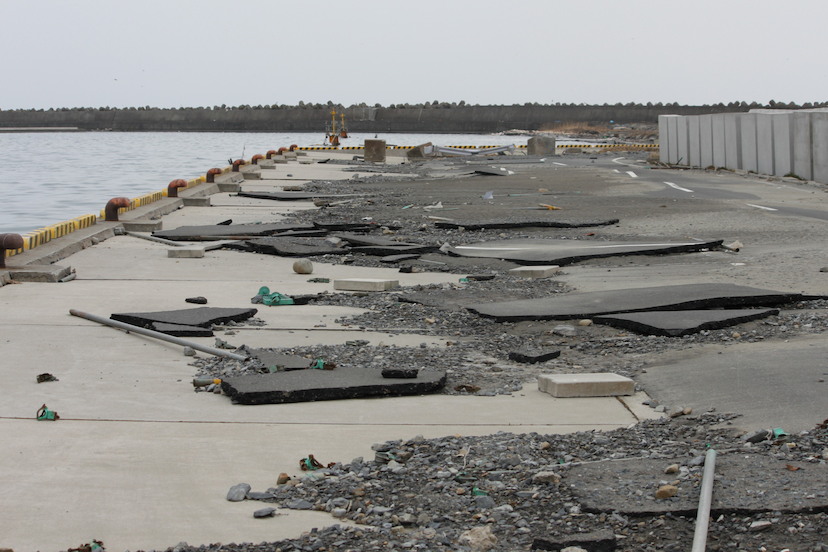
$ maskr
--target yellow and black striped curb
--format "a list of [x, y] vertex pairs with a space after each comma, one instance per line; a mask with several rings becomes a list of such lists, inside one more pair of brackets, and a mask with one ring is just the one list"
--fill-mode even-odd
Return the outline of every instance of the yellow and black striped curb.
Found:
[[[93, 226], [97, 223], [99, 218], [105, 218], [105, 208], [97, 214], [90, 214], [84, 215], [25, 233], [21, 235], [24, 244], [23, 248], [15, 250], [7, 250], [7, 256], [12, 256], [45, 244], [53, 240], [67, 235], [75, 231]], [[166, 188], [159, 191], [150, 193], [131, 199], [128, 207], [119, 209], [120, 213], [148, 205], [167, 197], [168, 192]], [[205, 182], [206, 176], [199, 177], [189, 180], [184, 188], [189, 188]], [[221, 171], [225, 173], [231, 171], [229, 166]]]

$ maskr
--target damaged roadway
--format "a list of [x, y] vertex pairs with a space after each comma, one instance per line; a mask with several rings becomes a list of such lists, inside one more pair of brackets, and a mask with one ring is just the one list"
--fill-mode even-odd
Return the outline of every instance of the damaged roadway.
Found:
[[[314, 165], [290, 165], [292, 186], [304, 173], [310, 193], [359, 194], [346, 204], [315, 208], [312, 202], [278, 202], [214, 193], [211, 207], [188, 207], [162, 217], [164, 231], [187, 227], [191, 242], [206, 239], [192, 228], [207, 227], [212, 239], [266, 237], [211, 227], [223, 221], [252, 226], [257, 221], [301, 229], [343, 230], [342, 222], [373, 224], [368, 236], [428, 247], [535, 238], [592, 243], [702, 243], [739, 240], [746, 245], [737, 253], [720, 249], [659, 255], [594, 258], [568, 265], [555, 277], [536, 280], [507, 275], [517, 263], [494, 258], [457, 258], [435, 250], [390, 265], [377, 254], [342, 246], [314, 257], [311, 276], [292, 272], [293, 258], [234, 249], [211, 250], [199, 259], [167, 258], [167, 246], [119, 234], [60, 261], [77, 271], [77, 279], [65, 284], [23, 284], [0, 287], [4, 312], [1, 373], [9, 388], [1, 411], [8, 452], [1, 466], [12, 482], [2, 502], [5, 542], [16, 549], [66, 549], [95, 536], [114, 549], [160, 549], [180, 543], [280, 541], [279, 546], [365, 550], [421, 546], [433, 550], [458, 550], [474, 527], [489, 528], [497, 550], [547, 549], [548, 542], [578, 542], [578, 535], [610, 534], [617, 550], [684, 550], [692, 535], [692, 505], [701, 471], [698, 459], [708, 444], [720, 451], [723, 470], [746, 454], [756, 461], [732, 474], [740, 494], [758, 497], [746, 506], [726, 501], [710, 530], [713, 549], [819, 549], [826, 533], [826, 429], [816, 426], [828, 416], [819, 341], [828, 327], [823, 249], [826, 231], [812, 219], [768, 214], [743, 203], [816, 210], [824, 204], [821, 186], [720, 173], [671, 172], [670, 179], [693, 190], [693, 181], [739, 194], [734, 200], [689, 196], [662, 185], [663, 172], [637, 164], [638, 179], [629, 178], [608, 155], [560, 156], [565, 166], [509, 155], [511, 175], [470, 177], [462, 163], [440, 161], [441, 179], [401, 180], [343, 171], [343, 180], [333, 180], [331, 167], [353, 168], [348, 155], [327, 163], [324, 178], [314, 177]], [[225, 342], [377, 369], [424, 367], [446, 369], [446, 384], [438, 395], [243, 406], [220, 394], [193, 393], [193, 375], [248, 376], [255, 366], [200, 355], [186, 358], [178, 347], [67, 317], [70, 307], [103, 314], [179, 310], [188, 296], [203, 295], [215, 307], [246, 309], [261, 285], [288, 294], [320, 296], [306, 305], [257, 307], [256, 318], [212, 327]], [[473, 302], [551, 299], [618, 289], [646, 298], [648, 288], [699, 284], [734, 285], [783, 293], [778, 315], [680, 337], [646, 336], [580, 319], [498, 322], [464, 308]], [[647, 394], [616, 398], [557, 399], [537, 391], [537, 374], [606, 371], [632, 377]], [[529, 220], [618, 220], [618, 224], [585, 228], [522, 227], [472, 230], [435, 227], [439, 220]], [[600, 513], [572, 485], [589, 465], [593, 484], [613, 476], [628, 493], [609, 497]], [[401, 289], [378, 293], [333, 293], [335, 278], [399, 279]], [[663, 483], [675, 483], [678, 495], [658, 505], [670, 514], [634, 512]], [[257, 492], [238, 504], [225, 501], [228, 487], [248, 481]], [[308, 474], [298, 470], [298, 461], [309, 453], [334, 466]], [[788, 436], [749, 443], [742, 434], [782, 426]], [[509, 356], [524, 351], [561, 351], [537, 363], [518, 363]], [[34, 422], [34, 411], [44, 402], [62, 415], [58, 422]], [[47, 491], [49, 505], [63, 513], [44, 528], [39, 518]], [[404, 294], [453, 298], [432, 305], [399, 301]], [[253, 511], [270, 504], [287, 516], [254, 521]], [[782, 476], [813, 486], [809, 496], [787, 491]], [[275, 191], [279, 182], [245, 181], [245, 190]], [[386, 170], [429, 173], [428, 162]], [[34, 376], [48, 370], [60, 381], [38, 384]], [[780, 387], [775, 379], [794, 369], [801, 375]], [[204, 550], [249, 550], [242, 545], [214, 545]], [[635, 473], [616, 463], [641, 458]], [[741, 361], [738, 377], [727, 377], [728, 364]], [[278, 472], [288, 472], [294, 483], [276, 485]], [[560, 211], [533, 210], [538, 203], [557, 205]], [[37, 351], [22, 345], [38, 335]], [[215, 338], [192, 338], [212, 346]]]

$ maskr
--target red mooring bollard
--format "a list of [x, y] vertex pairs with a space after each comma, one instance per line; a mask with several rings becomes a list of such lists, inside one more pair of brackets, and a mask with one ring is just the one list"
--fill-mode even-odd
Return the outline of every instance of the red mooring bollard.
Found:
[[232, 172], [239, 172], [239, 167], [245, 164], [245, 160], [239, 159], [232, 162]]
[[264, 159], [264, 156], [260, 154], [256, 154], [252, 156], [251, 160], [252, 164], [257, 165], [259, 160]]
[[6, 250], [17, 250], [24, 247], [24, 239], [18, 234], [7, 233], [3, 234], [0, 234], [0, 268], [6, 268], [5, 264]]
[[178, 188], [186, 188], [187, 182], [183, 179], [175, 179], [169, 183], [167, 190], [168, 192], [168, 197], [177, 198], [178, 196]]
[[206, 176], [206, 182], [209, 183], [214, 183], [215, 181], [215, 176], [221, 174], [222, 174], [222, 170], [218, 168], [212, 168], [207, 171]]
[[125, 208], [130, 206], [130, 199], [123, 197], [120, 197], [109, 200], [105, 207], [105, 221], [118, 221], [118, 210], [121, 208]]
[[266, 151], [266, 159], [271, 159], [273, 155], [279, 154], [277, 150], [271, 150], [273, 149]]

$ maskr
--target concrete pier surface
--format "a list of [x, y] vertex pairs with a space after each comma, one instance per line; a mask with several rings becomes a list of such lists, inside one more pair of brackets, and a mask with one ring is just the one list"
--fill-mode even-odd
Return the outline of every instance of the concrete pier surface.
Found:
[[[279, 473], [298, 474], [298, 461], [311, 453], [323, 463], [373, 457], [372, 444], [394, 439], [517, 432], [561, 433], [619, 428], [664, 415], [642, 404], [648, 391], [620, 397], [554, 398], [530, 382], [513, 395], [479, 396], [436, 395], [248, 406], [233, 405], [225, 396], [193, 392], [194, 369], [181, 346], [133, 334], [69, 315], [72, 308], [106, 317], [115, 312], [144, 312], [187, 308], [184, 298], [203, 295], [215, 307], [258, 307], [264, 327], [240, 326], [228, 341], [253, 347], [290, 347], [299, 344], [335, 344], [357, 339], [390, 345], [444, 347], [451, 337], [365, 330], [336, 320], [363, 312], [357, 308], [315, 305], [266, 307], [249, 302], [263, 285], [286, 294], [333, 293], [335, 279], [397, 280], [400, 287], [458, 282], [456, 273], [315, 263], [312, 277], [330, 279], [329, 283], [309, 283], [309, 275], [293, 272], [294, 258], [207, 249], [202, 257], [169, 257], [170, 245], [115, 233], [134, 219], [158, 221], [164, 229], [213, 224], [232, 218], [233, 223], [278, 222], [295, 209], [317, 209], [312, 201], [284, 202], [242, 197], [216, 190], [207, 205], [176, 207], [160, 217], [152, 205], [122, 214], [120, 222], [102, 223], [9, 258], [0, 293], [0, 379], [3, 383], [0, 423], [4, 454], [0, 455], [0, 546], [17, 550], [60, 550], [100, 538], [109, 550], [163, 549], [184, 540], [191, 544], [274, 541], [340, 521], [323, 512], [279, 510], [286, 514], [267, 521], [252, 518], [260, 503], [226, 501], [227, 489], [242, 481], [261, 491], [274, 486]], [[823, 272], [826, 207], [823, 189], [813, 185], [719, 173], [658, 171], [616, 154], [593, 159], [585, 155], [537, 161], [495, 181], [467, 179], [469, 196], [492, 188], [499, 197], [511, 186], [561, 192], [556, 201], [586, 215], [619, 217], [621, 224], [605, 230], [608, 240], [634, 234], [651, 239], [740, 239], [746, 244], [741, 253], [714, 251], [665, 258], [597, 259], [552, 276], [581, 291], [702, 282], [732, 283], [819, 295], [828, 293], [828, 274]], [[652, 378], [654, 389], [668, 389], [672, 404], [740, 412], [741, 401], [751, 401], [744, 428], [778, 425], [759, 405], [763, 381], [744, 381], [735, 395], [722, 394], [720, 378], [688, 377], [705, 356], [719, 351], [700, 347], [668, 361], [688, 367], [679, 380], [688, 394], [669, 386], [669, 378]], [[317, 180], [350, 180], [360, 168], [347, 165], [292, 163], [276, 177], [244, 181], [245, 191], [275, 191]], [[816, 384], [811, 370], [801, 381], [792, 376], [778, 401], [811, 401], [808, 408], [789, 410], [786, 427], [804, 430], [828, 415], [824, 384]], [[53, 263], [73, 270], [76, 277], [64, 283], [13, 280], [12, 272]], [[752, 363], [795, 357], [800, 338], [793, 336], [751, 356]], [[433, 180], [422, 185], [435, 201], [456, 196], [460, 185]], [[61, 416], [56, 422], [36, 421], [35, 414], [43, 403]], [[352, 153], [310, 152], [308, 158], [351, 160]], [[49, 372], [60, 381], [37, 384], [36, 375]], [[809, 338], [807, 362], [814, 360], [813, 347], [825, 347]], [[648, 371], [655, 373], [659, 358], [646, 356]], [[704, 389], [707, 384], [720, 386], [714, 398]], [[214, 338], [188, 338], [212, 347]], [[188, 246], [201, 247], [212, 242], [188, 242]], [[778, 209], [765, 212], [747, 204]]]

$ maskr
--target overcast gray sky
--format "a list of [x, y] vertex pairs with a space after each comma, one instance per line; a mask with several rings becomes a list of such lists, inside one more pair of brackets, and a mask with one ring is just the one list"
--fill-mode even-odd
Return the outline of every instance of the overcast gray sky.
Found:
[[471, 104], [665, 102], [697, 104], [737, 101], [828, 102], [828, 75], [823, 57], [828, 49], [828, 3], [824, 0], [775, 1], [759, 0], [591, 0], [582, 2], [550, 0], [338, 0], [0, 0], [0, 109], [66, 107], [183, 107], [312, 103], [377, 104], [466, 101]]

